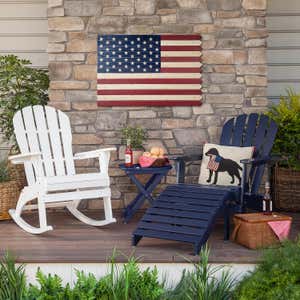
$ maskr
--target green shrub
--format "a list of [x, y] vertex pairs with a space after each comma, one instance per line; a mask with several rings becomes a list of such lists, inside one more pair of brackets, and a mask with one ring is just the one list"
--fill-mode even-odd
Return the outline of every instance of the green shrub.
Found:
[[107, 300], [112, 299], [112, 290], [110, 282], [110, 278], [109, 275], [101, 278], [102, 279], [97, 280], [95, 276], [92, 274], [85, 275], [82, 271], [76, 271], [77, 279], [73, 291], [73, 298], [71, 299], [78, 300], [92, 300], [96, 299]]
[[122, 269], [118, 269], [112, 260], [112, 267], [109, 276], [110, 280], [109, 281], [111, 285], [112, 297], [111, 299], [118, 300], [120, 299], [125, 300], [133, 299], [131, 300], [155, 300], [160, 298], [164, 292], [164, 284], [158, 282], [158, 272], [155, 266], [153, 269], [148, 268], [144, 271], [141, 271], [138, 266], [138, 260], [133, 257], [129, 257], [127, 262]]
[[139, 267], [138, 260], [132, 256], [128, 258], [128, 262], [120, 269], [114, 260], [115, 255], [112, 256], [110, 270], [107, 275], [97, 280], [93, 274], [85, 274], [79, 271], [76, 271], [77, 278], [72, 289], [68, 283], [65, 287], [60, 277], [56, 275], [44, 274], [38, 269], [36, 276], [38, 284], [26, 286], [25, 274], [23, 265], [17, 268], [14, 260], [11, 256], [6, 255], [0, 267], [0, 300], [174, 300], [229, 300], [232, 293], [233, 284], [233, 280], [228, 272], [223, 272], [221, 279], [215, 279], [215, 272], [222, 268], [211, 268], [208, 264], [208, 259], [209, 251], [206, 249], [201, 252], [201, 263], [195, 264], [195, 270], [192, 272], [184, 272], [180, 282], [173, 290], [165, 288], [165, 281], [160, 282], [158, 278], [158, 272], [156, 268], [148, 268], [142, 271]]
[[298, 238], [297, 242], [286, 242], [279, 248], [266, 250], [264, 254], [262, 262], [256, 267], [256, 269], [243, 279], [238, 286], [235, 293], [235, 299], [240, 300], [281, 300], [285, 299], [292, 300], [300, 300], [300, 241]]
[[25, 300], [26, 286], [26, 279], [25, 274], [24, 265], [16, 266], [15, 262], [15, 258], [10, 254], [6, 253], [4, 257], [0, 263], [0, 300]]
[[47, 276], [43, 274], [40, 270], [38, 270], [36, 276], [39, 286], [29, 285], [26, 295], [26, 300], [69, 300], [74, 299], [69, 285], [68, 283], [65, 288], [62, 284], [62, 280], [59, 276], [55, 275], [53, 276], [49, 274]]
[[274, 152], [279, 154], [285, 159], [281, 164], [282, 166], [291, 168], [296, 170], [300, 170], [300, 94], [296, 94], [292, 89], [289, 89], [286, 96], [281, 96], [280, 101], [278, 105], [273, 105], [270, 110], [268, 114], [278, 125], [278, 130], [273, 148]]
[[12, 142], [16, 145], [13, 133], [13, 124], [12, 122], [15, 112], [26, 106], [39, 104], [44, 105], [48, 102], [48, 95], [49, 79], [46, 71], [30, 67], [31, 63], [29, 60], [21, 59], [14, 55], [7, 55], [5, 56], [0, 56], [0, 131], [3, 135], [6, 141]]
[[0, 182], [6, 182], [10, 180], [10, 178], [7, 162], [6, 160], [2, 160], [4, 161], [0, 161]]
[[[232, 298], [235, 281], [229, 271], [221, 270], [224, 268], [221, 266], [217, 267], [213, 267], [208, 264], [209, 252], [208, 248], [204, 248], [200, 254], [200, 261], [198, 264], [194, 264], [194, 270], [191, 272], [184, 271], [180, 281], [173, 291], [169, 292], [167, 299], [178, 300], [229, 300]], [[216, 272], [222, 271], [219, 280], [216, 276]]]

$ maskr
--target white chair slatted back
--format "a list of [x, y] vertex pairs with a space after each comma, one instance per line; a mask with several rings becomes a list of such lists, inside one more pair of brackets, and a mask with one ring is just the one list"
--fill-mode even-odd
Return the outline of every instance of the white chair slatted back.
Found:
[[71, 128], [69, 118], [63, 113], [51, 107], [45, 106], [45, 107], [37, 105], [32, 107], [27, 107], [16, 113], [13, 120], [15, 133], [18, 144], [22, 153], [35, 152], [42, 152], [42, 164], [25, 163], [25, 169], [26, 175], [29, 185], [36, 183], [36, 173], [44, 174], [44, 176], [67, 175], [71, 175], [75, 174], [75, 170], [73, 157]]

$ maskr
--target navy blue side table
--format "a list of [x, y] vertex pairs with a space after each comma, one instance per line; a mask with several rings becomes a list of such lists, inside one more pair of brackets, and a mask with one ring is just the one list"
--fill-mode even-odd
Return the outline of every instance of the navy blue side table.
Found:
[[[124, 164], [120, 164], [119, 166], [133, 182], [137, 187], [139, 191], [138, 195], [135, 198], [124, 210], [123, 217], [126, 224], [132, 217], [135, 213], [143, 204], [146, 199], [152, 204], [154, 201], [152, 194], [151, 194], [156, 187], [161, 181], [164, 176], [166, 176], [172, 167], [171, 165], [160, 167], [153, 167], [143, 168], [138, 165], [134, 165], [133, 167], [127, 167], [126, 168]], [[139, 174], [153, 174], [145, 185], [144, 185], [134, 176]]]

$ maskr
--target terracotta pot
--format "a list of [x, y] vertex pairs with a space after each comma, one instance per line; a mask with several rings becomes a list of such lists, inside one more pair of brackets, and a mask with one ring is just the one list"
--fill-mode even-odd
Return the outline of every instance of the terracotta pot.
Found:
[[133, 150], [133, 164], [137, 164], [139, 163], [139, 159], [142, 155], [143, 154], [143, 150]]

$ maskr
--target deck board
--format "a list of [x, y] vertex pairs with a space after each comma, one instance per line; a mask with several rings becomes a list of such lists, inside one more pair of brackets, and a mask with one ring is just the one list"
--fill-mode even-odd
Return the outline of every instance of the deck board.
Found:
[[[137, 247], [131, 247], [131, 234], [136, 227], [137, 223], [142, 214], [136, 216], [132, 221], [127, 224], [123, 224], [118, 213], [118, 223], [98, 228], [86, 225], [75, 219], [67, 212], [50, 212], [48, 215], [49, 224], [53, 226], [54, 230], [41, 235], [32, 235], [25, 232], [18, 227], [11, 221], [0, 221], [0, 256], [8, 249], [17, 256], [18, 262], [33, 263], [100, 263], [107, 262], [113, 251], [115, 249], [128, 256], [134, 252], [136, 257], [141, 257], [141, 261], [147, 263], [159, 263], [186, 262], [186, 259], [193, 261], [197, 261], [198, 257], [193, 255], [193, 248], [191, 244], [156, 239], [146, 238], [142, 239]], [[230, 241], [223, 241], [223, 228], [222, 223], [218, 222], [209, 240], [210, 250], [211, 248], [210, 262], [219, 263], [255, 263], [260, 260], [261, 252], [247, 249]], [[294, 238], [300, 232], [300, 214], [288, 214], [293, 216], [293, 224], [291, 237]], [[115, 258], [119, 262], [124, 262], [127, 258], [120, 254]], [[29, 212], [26, 217], [27, 220], [33, 220], [36, 216]], [[91, 215], [96, 216], [95, 211]]]

